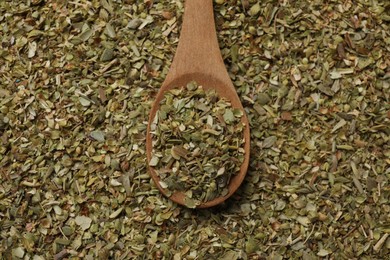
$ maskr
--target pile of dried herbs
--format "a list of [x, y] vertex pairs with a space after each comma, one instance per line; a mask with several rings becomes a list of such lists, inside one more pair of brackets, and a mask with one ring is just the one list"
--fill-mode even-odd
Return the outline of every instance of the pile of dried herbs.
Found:
[[149, 165], [153, 167], [160, 180], [159, 184], [167, 192], [168, 196], [172, 192], [182, 192], [185, 196], [184, 201], [187, 207], [193, 208], [203, 202], [211, 201], [216, 198], [226, 196], [229, 192], [228, 188], [231, 177], [238, 173], [243, 162], [245, 151], [243, 147], [244, 141], [243, 133], [245, 126], [241, 121], [243, 114], [242, 110], [232, 107], [230, 101], [219, 97], [215, 90], [206, 91], [195, 82], [191, 82], [185, 87], [173, 89], [164, 93], [164, 97], [161, 101], [159, 109], [156, 114], [151, 125], [151, 134], [153, 146], [152, 155]]
[[145, 148], [146, 125], [152, 102], [166, 75], [177, 45], [183, 10], [183, 0], [140, 1], [130, 0], [1, 0], [0, 8], [0, 259], [7, 259], [245, 259], [386, 259], [390, 252], [390, 6], [387, 0], [304, 1], [215, 0], [215, 12], [218, 38], [225, 63], [250, 121], [251, 133], [251, 159], [247, 176], [241, 188], [224, 204], [215, 208], [195, 211], [178, 206], [161, 195], [148, 175]]

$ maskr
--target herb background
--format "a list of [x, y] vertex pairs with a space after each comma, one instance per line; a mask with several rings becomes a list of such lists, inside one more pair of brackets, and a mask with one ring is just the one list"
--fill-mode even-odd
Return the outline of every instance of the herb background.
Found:
[[0, 0], [0, 259], [236, 259], [389, 259], [390, 239], [390, 2], [383, 0], [335, 0], [291, 1], [215, 0], [215, 15], [219, 41], [224, 61], [250, 120], [251, 134], [251, 159], [247, 177], [237, 193], [223, 205], [207, 210], [192, 210], [181, 207], [161, 196], [148, 175], [145, 151], [145, 136], [148, 113], [154, 98], [167, 72], [177, 46], [183, 11], [183, 1], [85, 0]]

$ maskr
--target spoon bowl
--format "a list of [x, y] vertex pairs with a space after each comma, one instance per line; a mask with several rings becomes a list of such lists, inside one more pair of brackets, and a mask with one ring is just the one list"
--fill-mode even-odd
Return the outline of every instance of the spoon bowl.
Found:
[[[146, 148], [148, 163], [151, 159], [152, 155], [152, 140], [150, 131], [150, 127], [166, 91], [185, 86], [190, 82], [195, 81], [207, 91], [212, 89], [216, 91], [221, 98], [225, 98], [231, 102], [233, 108], [238, 108], [243, 111], [242, 121], [245, 125], [244, 133], [245, 145], [244, 143], [245, 156], [244, 160], [240, 168], [240, 172], [232, 176], [228, 188], [228, 194], [200, 204], [196, 208], [205, 208], [214, 206], [220, 204], [232, 195], [238, 188], [241, 184], [246, 174], [249, 162], [250, 144], [250, 140], [249, 123], [242, 105], [225, 67], [219, 48], [215, 29], [212, 0], [187, 0], [185, 4], [185, 11], [179, 44], [169, 72], [156, 97], [154, 103], [150, 112], [146, 140]], [[169, 196], [159, 183], [160, 179], [153, 168], [149, 166], [149, 171], [152, 178], [159, 190], [170, 199], [178, 204], [185, 205], [184, 200], [185, 196], [183, 192], [174, 192]]]

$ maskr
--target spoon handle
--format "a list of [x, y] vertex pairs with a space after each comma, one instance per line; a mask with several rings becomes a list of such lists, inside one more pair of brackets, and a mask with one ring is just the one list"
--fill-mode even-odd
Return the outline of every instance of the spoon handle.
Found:
[[169, 84], [171, 79], [178, 78], [185, 75], [194, 74], [201, 74], [211, 76], [233, 87], [223, 62], [218, 43], [215, 26], [212, 0], [186, 0], [185, 5], [185, 10], [179, 43], [177, 48], [176, 53], [165, 83]]

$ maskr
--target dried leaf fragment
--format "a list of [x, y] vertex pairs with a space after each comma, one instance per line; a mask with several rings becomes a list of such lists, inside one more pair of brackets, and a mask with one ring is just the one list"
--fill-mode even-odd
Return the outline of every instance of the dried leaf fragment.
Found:
[[90, 134], [90, 136], [94, 139], [99, 142], [104, 142], [105, 140], [105, 136], [104, 132], [103, 132], [99, 130], [94, 130], [96, 131], [92, 131]]
[[114, 38], [116, 37], [116, 33], [114, 27], [110, 24], [112, 23], [107, 23], [106, 25], [105, 32], [110, 38]]
[[249, 14], [252, 16], [256, 16], [260, 11], [261, 10], [260, 3], [257, 3], [253, 5], [252, 6], [249, 11]]
[[34, 41], [28, 44], [29, 47], [28, 52], [28, 58], [32, 58], [36, 55], [37, 47], [37, 43]]
[[92, 219], [88, 217], [84, 216], [78, 216], [75, 218], [75, 222], [79, 227], [80, 225], [81, 229], [85, 231], [86, 230], [90, 228], [92, 221]]

